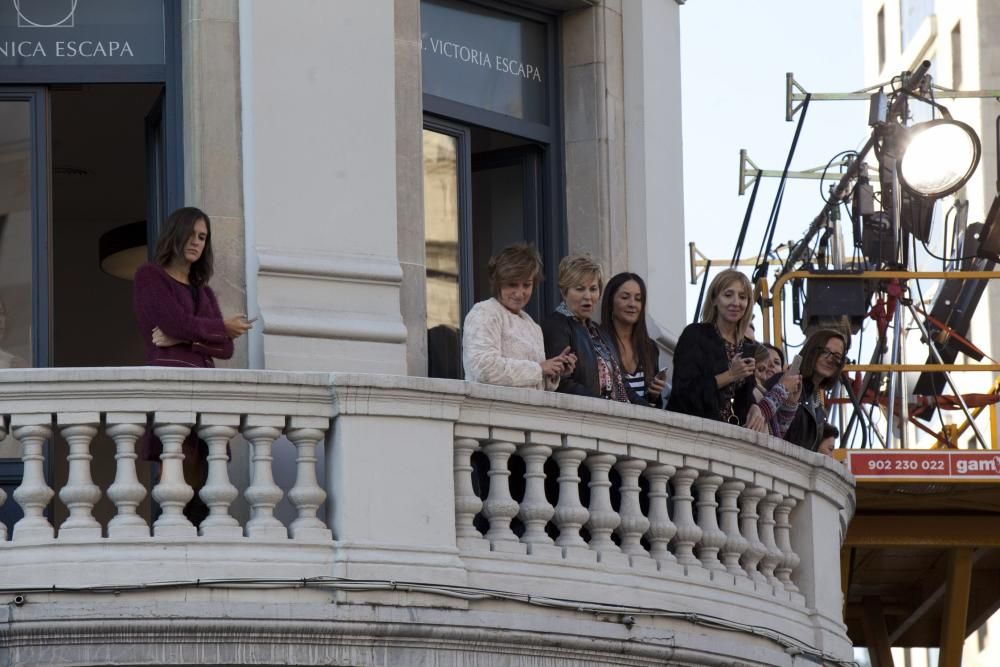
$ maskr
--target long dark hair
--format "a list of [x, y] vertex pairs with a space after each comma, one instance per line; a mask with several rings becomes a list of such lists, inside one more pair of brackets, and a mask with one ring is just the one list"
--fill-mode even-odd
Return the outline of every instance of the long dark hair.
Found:
[[209, 216], [200, 209], [193, 207], [182, 207], [170, 214], [165, 221], [155, 249], [154, 262], [164, 268], [168, 267], [175, 257], [183, 257], [185, 246], [190, 238], [197, 220], [203, 220], [206, 226], [207, 234], [203, 251], [200, 258], [190, 266], [189, 283], [196, 288], [208, 283], [213, 273], [213, 256], [211, 242], [211, 222]]
[[618, 340], [613, 321], [613, 303], [616, 292], [628, 281], [635, 281], [640, 288], [641, 304], [639, 317], [632, 329], [630, 339], [637, 358], [639, 367], [643, 372], [647, 388], [655, 372], [653, 353], [654, 344], [648, 335], [645, 317], [646, 313], [647, 291], [645, 283], [639, 275], [628, 272], [623, 272], [612, 277], [608, 282], [603, 295], [601, 310], [601, 325], [618, 348]]
[[[840, 332], [832, 329], [820, 329], [811, 334], [804, 344], [800, 353], [802, 359], [800, 370], [802, 377], [812, 382], [817, 389], [825, 390], [834, 385], [840, 378], [841, 371], [846, 362], [846, 355], [850, 348], [850, 339]], [[844, 357], [839, 365], [838, 370], [834, 375], [816, 383], [814, 378], [815, 368], [820, 352], [824, 349], [829, 340], [834, 338], [841, 340], [844, 346]]]

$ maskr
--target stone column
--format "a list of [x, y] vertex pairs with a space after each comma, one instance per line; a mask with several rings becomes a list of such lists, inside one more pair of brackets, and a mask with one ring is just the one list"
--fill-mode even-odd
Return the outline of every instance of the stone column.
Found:
[[91, 467], [92, 456], [90, 450], [91, 442], [98, 431], [97, 426], [100, 421], [99, 413], [62, 413], [57, 416], [61, 434], [68, 444], [68, 475], [66, 483], [60, 491], [59, 496], [69, 511], [69, 515], [59, 528], [59, 538], [82, 539], [100, 538], [102, 528], [93, 515], [93, 508], [101, 496], [100, 488], [93, 482]]
[[109, 413], [106, 417], [106, 434], [114, 440], [116, 447], [116, 471], [114, 483], [107, 490], [108, 497], [115, 504], [117, 512], [108, 525], [108, 534], [109, 538], [128, 537], [146, 537], [150, 535], [150, 529], [144, 518], [137, 514], [138, 506], [146, 496], [146, 487], [138, 481], [136, 466], [136, 443], [145, 431], [146, 414], [142, 413]]
[[310, 2], [306, 20], [286, 3], [244, 1], [240, 3], [241, 68], [243, 116], [244, 194], [250, 251], [256, 258], [256, 295], [260, 310], [264, 368], [270, 369], [351, 371], [402, 375], [407, 372], [407, 333], [401, 314], [401, 271], [397, 243], [397, 224], [395, 15], [393, 2]]
[[[184, 203], [203, 209], [212, 219], [212, 240], [215, 262], [215, 275], [211, 284], [224, 314], [246, 313], [257, 314], [255, 303], [248, 305], [243, 190], [242, 120], [240, 76], [239, 0], [213, 0], [209, 2], [182, 2], [182, 31], [184, 175]], [[217, 362], [220, 367], [248, 368], [248, 342], [256, 333], [236, 339], [233, 359]]]
[[13, 541], [39, 541], [54, 538], [54, 530], [52, 525], [43, 513], [55, 493], [45, 480], [43, 444], [52, 437], [51, 415], [44, 415], [12, 415], [11, 428], [15, 439], [21, 443], [22, 453], [23, 471], [21, 484], [14, 490], [13, 497], [23, 511], [23, 517], [14, 524], [12, 537]]

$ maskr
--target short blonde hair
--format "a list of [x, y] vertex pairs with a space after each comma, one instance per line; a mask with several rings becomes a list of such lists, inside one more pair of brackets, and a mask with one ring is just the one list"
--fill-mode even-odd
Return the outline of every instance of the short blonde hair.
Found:
[[734, 269], [727, 269], [716, 275], [709, 287], [702, 310], [701, 321], [707, 323], [715, 323], [719, 314], [715, 302], [720, 293], [737, 281], [747, 294], [747, 306], [746, 311], [735, 326], [739, 341], [743, 339], [748, 324], [753, 318], [753, 289], [749, 279], [745, 274]]
[[603, 290], [603, 277], [600, 265], [589, 254], [578, 254], [565, 257], [560, 261], [559, 268], [558, 286], [561, 294], [565, 295], [570, 288], [576, 285], [584, 284], [596, 277], [598, 284], [599, 290]]
[[488, 263], [488, 271], [492, 295], [498, 298], [501, 286], [507, 283], [524, 280], [530, 280], [537, 286], [542, 278], [542, 260], [537, 250], [529, 244], [516, 244], [503, 249], [496, 257], [491, 257]]

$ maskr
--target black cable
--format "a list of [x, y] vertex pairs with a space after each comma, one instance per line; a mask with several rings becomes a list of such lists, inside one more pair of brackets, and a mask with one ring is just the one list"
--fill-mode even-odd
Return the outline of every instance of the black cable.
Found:
[[745, 214], [740, 232], [731, 263], [730, 268], [736, 267], [742, 252], [743, 247], [759, 187], [762, 177], [762, 171], [758, 169], [749, 201], [746, 209]]
[[[941, 432], [944, 437], [949, 448], [954, 446], [947, 431], [943, 418], [943, 411], [937, 400], [935, 400], [935, 410], [938, 416], [941, 427]], [[913, 282], [916, 288], [920, 304], [922, 310], [924, 305], [924, 299], [918, 278], [914, 278]], [[913, 236], [914, 258], [913, 256], [914, 272], [918, 272], [916, 240]], [[935, 346], [935, 342], [928, 337], [927, 346]], [[937, 398], [937, 393], [934, 398]]]
[[[956, 210], [954, 203], [945, 213], [945, 214], [942, 226], [942, 233], [943, 253], [947, 254], [954, 245], [954, 231], [953, 231], [951, 243], [949, 245], [948, 234], [948, 223], [951, 213]], [[947, 271], [947, 261], [943, 258], [937, 258], [942, 260], [942, 271]], [[914, 253], [916, 253], [916, 247], [914, 244]]]
[[753, 277], [754, 281], [762, 277], [761, 273], [765, 260], [770, 254], [776, 229], [778, 216], [790, 167], [807, 113], [811, 98], [811, 93], [806, 93], [801, 109], [800, 116], [793, 138], [778, 187], [760, 249], [757, 256], [755, 273]]
[[927, 254], [936, 259], [942, 260], [946, 262], [953, 263], [976, 259], [977, 255], [949, 258], [939, 256], [932, 252], [929, 248], [926, 241], [920, 240]]
[[[824, 168], [819, 183], [820, 195], [825, 203], [832, 205], [833, 203], [824, 190], [823, 187], [826, 176], [829, 169], [837, 159], [843, 156], [852, 155], [857, 156], [857, 151], [850, 149], [839, 152], [832, 158], [829, 161]], [[849, 193], [846, 197], [851, 197]]]

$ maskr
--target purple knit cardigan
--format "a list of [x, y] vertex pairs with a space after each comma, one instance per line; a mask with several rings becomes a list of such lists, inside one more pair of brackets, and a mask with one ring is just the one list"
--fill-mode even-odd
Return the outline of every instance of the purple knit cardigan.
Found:
[[[214, 358], [229, 359], [233, 353], [233, 341], [226, 335], [222, 316], [215, 295], [206, 284], [198, 288], [198, 303], [197, 310], [190, 287], [173, 279], [162, 267], [149, 262], [138, 269], [135, 275], [133, 293], [133, 305], [140, 332], [144, 339], [147, 365], [214, 368]], [[174, 346], [162, 348], [154, 345], [151, 339], [153, 327], [159, 327], [163, 333], [185, 342]]]

